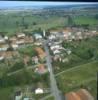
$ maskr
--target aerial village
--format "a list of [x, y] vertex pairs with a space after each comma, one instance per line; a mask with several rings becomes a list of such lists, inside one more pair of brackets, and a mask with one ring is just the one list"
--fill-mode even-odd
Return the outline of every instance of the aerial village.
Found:
[[[13, 36], [9, 37], [5, 35], [6, 36], [0, 36], [0, 63], [4, 62], [6, 64], [12, 66], [16, 61], [21, 59], [25, 67], [26, 68], [30, 70], [30, 73], [37, 73], [33, 75], [42, 75], [48, 73], [49, 75], [50, 69], [47, 67], [46, 58], [47, 55], [43, 46], [43, 42], [46, 38], [47, 40], [47, 46], [48, 46], [52, 61], [52, 63], [57, 61], [62, 63], [67, 62], [69, 62], [69, 59], [66, 57], [72, 53], [72, 50], [69, 48], [64, 48], [62, 44], [64, 41], [69, 42], [77, 41], [81, 41], [84, 39], [86, 39], [98, 35], [98, 32], [95, 30], [85, 30], [81, 28], [75, 28], [65, 27], [67, 28], [56, 30], [51, 30], [50, 29], [48, 37], [45, 31], [44, 29], [42, 34], [38, 33], [34, 33], [30, 35], [28, 35], [24, 33], [17, 33]], [[36, 100], [38, 99], [33, 99], [31, 95], [32, 93], [32, 91], [35, 95], [40, 94], [50, 93], [50, 88], [49, 84], [48, 87], [46, 86], [42, 83], [35, 83], [37, 84], [36, 88], [32, 89], [30, 86], [27, 86], [27, 88], [22, 89], [19, 87], [18, 86], [15, 90], [14, 96], [11, 96], [15, 99], [13, 100]], [[81, 89], [75, 92], [73, 91], [70, 92], [65, 94], [66, 98], [65, 100], [94, 100], [93, 96], [85, 89], [82, 89], [81, 87]], [[23, 52], [25, 51], [21, 51], [21, 49], [25, 50], [22, 48], [27, 48], [26, 50], [30, 48], [31, 48], [31, 52], [29, 55], [28, 52], [24, 53]], [[17, 71], [9, 72], [6, 74], [9, 76], [15, 74], [13, 73], [17, 73]], [[60, 69], [59, 67], [56, 69]], [[21, 69], [18, 70], [21, 71]], [[35, 52], [34, 54], [32, 53]], [[65, 54], [66, 52], [66, 56]], [[38, 100], [40, 100], [39, 98]], [[44, 100], [43, 98], [42, 100]], [[49, 78], [48, 79], [49, 81]]]

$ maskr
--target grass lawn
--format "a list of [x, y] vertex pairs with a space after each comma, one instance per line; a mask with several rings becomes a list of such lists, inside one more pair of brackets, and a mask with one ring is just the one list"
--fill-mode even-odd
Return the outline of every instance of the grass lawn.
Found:
[[74, 22], [78, 24], [86, 24], [93, 25], [98, 23], [98, 20], [93, 17], [83, 16], [79, 16], [75, 18], [74, 17]]
[[50, 96], [50, 97], [45, 100], [55, 100], [54, 96]]
[[13, 96], [13, 87], [7, 87], [9, 88], [4, 88], [0, 89], [0, 100], [11, 100]]
[[[96, 79], [96, 72], [98, 72], [98, 61], [93, 61], [95, 62], [87, 63], [89, 64], [80, 65], [78, 68], [70, 70], [71, 71], [67, 71], [56, 77], [59, 87], [64, 93], [71, 91], [72, 91], [77, 88], [78, 88], [82, 85], [84, 85]], [[95, 85], [92, 84], [92, 88], [94, 85], [94, 91], [96, 89]]]

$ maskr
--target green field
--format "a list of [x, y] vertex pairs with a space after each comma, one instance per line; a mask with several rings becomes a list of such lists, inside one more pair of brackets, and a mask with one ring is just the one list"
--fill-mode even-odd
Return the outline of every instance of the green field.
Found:
[[55, 100], [54, 97], [55, 96], [50, 96], [50, 97], [45, 100]]
[[[40, 16], [38, 15], [33, 15], [32, 12], [24, 13], [23, 11], [22, 13], [16, 12], [16, 13], [0, 14], [0, 32], [3, 32], [7, 34], [8, 35], [12, 35], [16, 33], [17, 32], [29, 32], [27, 33], [34, 31], [34, 30], [38, 30], [39, 28], [44, 29], [48, 30], [46, 29], [56, 28], [61, 28], [65, 26], [65, 24], [66, 26], [68, 21], [67, 20], [68, 18], [63, 16], [63, 13], [61, 17], [57, 15], [51, 15], [47, 17], [46, 16], [48, 15], [43, 16], [45, 15]], [[91, 17], [85, 16], [79, 16], [74, 18], [72, 17], [73, 22], [76, 22], [74, 23], [79, 25], [83, 24], [88, 24], [92, 26], [97, 24], [98, 22], [98, 20], [93, 17], [89, 16]], [[23, 22], [26, 27], [24, 29]]]
[[[25, 30], [26, 31], [31, 32], [35, 30], [38, 30], [39, 28], [43, 29], [47, 29], [51, 28], [64, 26], [65, 22], [66, 22], [66, 18], [55, 16], [50, 17], [46, 19], [45, 18], [44, 16], [31, 15], [33, 14], [31, 12], [28, 16], [24, 14], [24, 17], [18, 13], [12, 13], [14, 14], [0, 15], [0, 31], [3, 32], [7, 32], [7, 35], [11, 35], [15, 33], [16, 32], [20, 32]], [[26, 30], [25, 28], [24, 30], [22, 25], [23, 23], [23, 19], [24, 21], [24, 22], [27, 26]], [[35, 23], [37, 24], [34, 24]]]
[[[90, 83], [88, 82], [94, 82], [92, 81], [96, 80], [96, 75], [98, 71], [98, 61], [95, 61], [87, 64], [81, 65], [76, 67], [78, 68], [73, 68], [72, 70], [66, 71], [60, 75], [56, 77], [57, 79], [58, 84], [60, 89], [65, 93], [69, 92], [70, 91], [74, 91], [72, 90], [77, 89], [81, 87], [81, 85], [82, 85], [86, 86], [85, 85]], [[92, 84], [91, 83], [88, 87], [91, 88], [91, 84], [92, 85], [94, 91], [96, 91], [96, 89], [95, 85]]]
[[81, 16], [74, 18], [74, 22], [78, 24], [86, 24], [93, 25], [98, 23], [98, 20], [93, 17], [84, 16]]
[[0, 89], [0, 100], [12, 100], [13, 94], [13, 87], [10, 87], [6, 88]]

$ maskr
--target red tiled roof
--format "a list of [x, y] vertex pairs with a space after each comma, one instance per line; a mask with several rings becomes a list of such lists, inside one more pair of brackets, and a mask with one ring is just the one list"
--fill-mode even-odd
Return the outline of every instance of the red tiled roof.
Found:
[[74, 92], [69, 92], [71, 93], [66, 94], [66, 100], [81, 100], [79, 96]]
[[94, 100], [94, 99], [90, 93], [86, 90], [84, 89], [80, 89], [79, 91], [67, 93], [65, 96], [66, 98], [66, 100]]
[[90, 93], [86, 90], [84, 89], [82, 89], [76, 92], [76, 94], [80, 96], [82, 100], [94, 100]]

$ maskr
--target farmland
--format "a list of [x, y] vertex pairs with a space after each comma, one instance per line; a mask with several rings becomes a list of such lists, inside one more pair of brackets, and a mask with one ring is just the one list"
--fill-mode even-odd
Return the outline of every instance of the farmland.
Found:
[[[61, 28], [65, 26], [66, 26], [68, 21], [67, 20], [68, 18], [63, 16], [63, 13], [61, 16], [55, 15], [33, 15], [32, 12], [20, 12], [22, 13], [17, 12], [15, 13], [10, 13], [4, 14], [0, 14], [0, 32], [6, 34], [10, 36], [10, 35], [14, 35], [16, 32], [20, 32], [25, 31], [23, 32], [31, 33], [36, 30], [43, 29], [47, 30], [53, 28]], [[97, 19], [93, 16], [94, 17], [90, 16], [77, 16], [73, 18], [72, 18], [76, 25], [79, 24], [77, 25], [85, 24], [89, 24], [90, 26], [97, 25], [98, 21], [98, 19]]]

